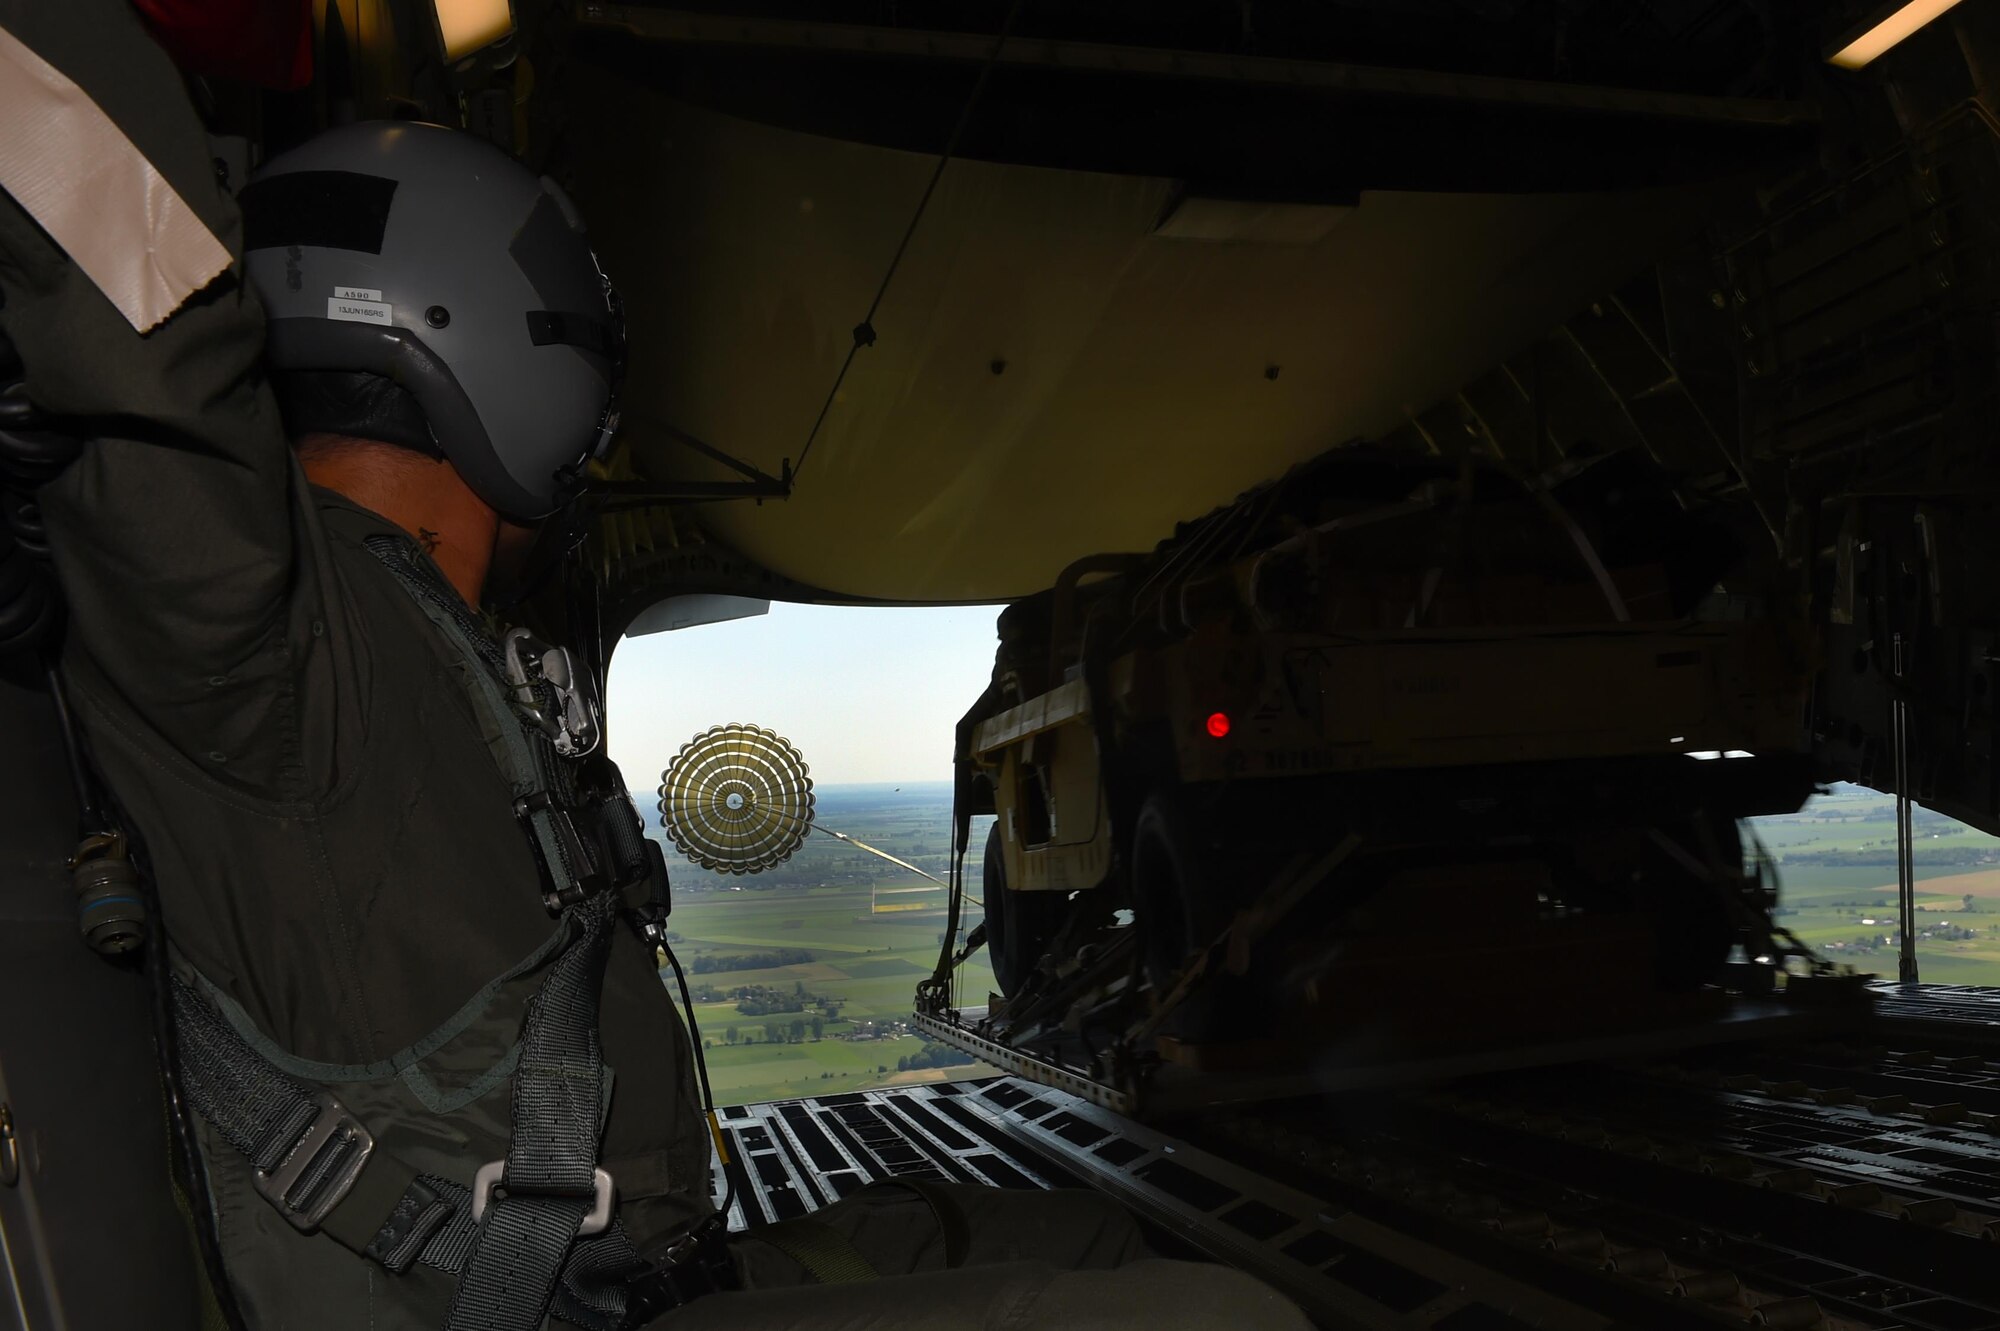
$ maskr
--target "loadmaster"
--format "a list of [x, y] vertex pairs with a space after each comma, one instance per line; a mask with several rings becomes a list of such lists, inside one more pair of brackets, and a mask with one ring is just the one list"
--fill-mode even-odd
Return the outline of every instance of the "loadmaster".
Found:
[[1153, 1257], [1127, 1215], [1096, 1194], [1022, 1194], [924, 1184], [871, 1187], [813, 1216], [730, 1236], [713, 1202], [696, 1056], [656, 966], [668, 908], [665, 869], [603, 747], [595, 686], [603, 665], [489, 616], [557, 550], [587, 465], [615, 432], [624, 337], [618, 303], [565, 196], [480, 139], [422, 123], [352, 123], [271, 160], [247, 183], [222, 179], [177, 70], [118, 0], [0, 3], [0, 61], [10, 118], [0, 137], [0, 330], [12, 347], [5, 476], [37, 506], [67, 617], [48, 677], [103, 806], [105, 830], [82, 852], [100, 884], [141, 883], [140, 898], [107, 889], [85, 899], [85, 931], [107, 953], [141, 943], [137, 903], [150, 890], [161, 930], [137, 948], [172, 1012], [167, 1102], [194, 1124], [198, 1162], [179, 1182], [209, 1263], [210, 1315], [249, 1328], [774, 1327], [1305, 1326], [1296, 1308], [1238, 1272]]

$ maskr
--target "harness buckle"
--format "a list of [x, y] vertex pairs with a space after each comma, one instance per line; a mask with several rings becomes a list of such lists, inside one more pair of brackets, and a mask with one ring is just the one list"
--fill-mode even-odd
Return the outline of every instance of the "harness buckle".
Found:
[[596, 868], [594, 858], [582, 841], [568, 810], [557, 804], [550, 792], [538, 791], [515, 799], [513, 807], [517, 820], [532, 825], [535, 817], [544, 816], [551, 835], [558, 841], [568, 864], [548, 863], [543, 896], [545, 908], [551, 916], [558, 916], [567, 908], [590, 899], [606, 888], [605, 875]]
[[253, 1185], [297, 1229], [307, 1234], [315, 1231], [352, 1188], [373, 1152], [375, 1141], [364, 1125], [330, 1094], [322, 1091], [314, 1098], [318, 1109], [309, 1127], [272, 1168], [254, 1170]]
[[[580, 1238], [603, 1232], [610, 1225], [616, 1190], [611, 1175], [602, 1168], [594, 1168], [593, 1173], [592, 1208], [576, 1232]], [[503, 1186], [506, 1161], [502, 1159], [483, 1164], [476, 1172], [470, 1198], [470, 1214], [474, 1224], [478, 1224], [495, 1191]], [[538, 1190], [526, 1190], [526, 1195], [563, 1195], [567, 1194], [542, 1193]]]
[[[543, 643], [521, 627], [510, 630], [503, 641], [506, 677], [514, 692], [514, 705], [531, 724], [544, 733], [563, 757], [583, 758], [595, 751], [601, 738], [600, 710], [593, 681], [587, 673], [580, 669], [569, 649]], [[537, 705], [536, 685], [548, 684], [556, 700], [556, 714], [550, 717]]]
[[626, 1281], [627, 1308], [621, 1331], [651, 1325], [658, 1317], [708, 1294], [741, 1288], [726, 1240], [726, 1224], [718, 1212], [669, 1245], [652, 1263], [651, 1268]]

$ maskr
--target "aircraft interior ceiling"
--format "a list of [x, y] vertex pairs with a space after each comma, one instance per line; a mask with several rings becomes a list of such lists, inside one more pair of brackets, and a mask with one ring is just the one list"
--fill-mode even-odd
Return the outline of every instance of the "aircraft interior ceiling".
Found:
[[575, 196], [624, 299], [631, 340], [621, 448], [611, 458], [592, 555], [607, 633], [675, 595], [902, 604], [1010, 601], [1043, 591], [1078, 557], [1152, 549], [1183, 524], [1327, 451], [1366, 444], [1448, 461], [1474, 455], [1522, 477], [1588, 453], [1633, 451], [1669, 479], [1675, 499], [1730, 528], [1746, 556], [1719, 584], [1729, 614], [1793, 616], [1813, 626], [1818, 673], [1805, 741], [1833, 773], [1891, 782], [1891, 703], [1905, 700], [1927, 803], [2000, 827], [1992, 677], [2000, 472], [1990, 446], [2000, 241], [2000, 134], [1980, 53], [2000, 43], [1994, 7], [1961, 3], [1860, 70], [1829, 59], [1876, 7], [1857, 0], [1280, 4], [778, 3], [515, 5], [519, 38], [494, 68], [401, 68], [392, 32], [420, 9], [409, 0], [337, 0], [327, 30], [348, 43], [314, 96], [416, 113], [448, 99]]
[[[798, 470], [785, 501], [706, 504], [689, 525], [809, 595], [898, 603], [1012, 599], [1046, 587], [1077, 556], [1149, 548], [1185, 521], [1327, 449], [1389, 434], [1640, 272], [1711, 217], [1747, 166], [1769, 168], [1807, 143], [1812, 110], [1782, 94], [1738, 95], [1716, 78], [1694, 88], [1564, 87], [1508, 71], [1459, 77], [1419, 72], [1390, 84], [1366, 67], [1272, 53], [1202, 65], [1200, 53], [1111, 45], [1103, 26], [1065, 44], [1058, 21], [1024, 6], [1052, 35], [984, 71], [991, 35], [939, 35], [929, 60], [893, 47], [904, 28], [858, 29], [747, 17], [739, 29], [678, 10], [610, 5], [593, 10], [553, 91], [568, 126], [554, 160], [584, 209], [629, 313], [633, 371], [625, 393], [626, 477], [662, 483], [730, 480], [731, 469], [687, 444], [689, 436], [772, 477]], [[976, 87], [961, 141], [950, 134]]]

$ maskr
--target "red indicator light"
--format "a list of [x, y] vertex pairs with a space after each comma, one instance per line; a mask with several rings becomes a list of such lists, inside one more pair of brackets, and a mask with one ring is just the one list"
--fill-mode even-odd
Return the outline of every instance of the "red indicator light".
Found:
[[1229, 716], [1225, 713], [1219, 711], [1211, 714], [1206, 720], [1205, 729], [1210, 736], [1217, 739], [1225, 738], [1231, 731], [1231, 723]]

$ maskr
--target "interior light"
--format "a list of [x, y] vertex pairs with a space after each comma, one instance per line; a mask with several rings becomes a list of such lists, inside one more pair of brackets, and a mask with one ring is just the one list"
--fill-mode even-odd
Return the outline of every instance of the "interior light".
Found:
[[1205, 729], [1210, 736], [1217, 739], [1225, 738], [1231, 731], [1231, 722], [1229, 717], [1226, 713], [1218, 711], [1209, 715], [1205, 723]]
[[433, 0], [438, 28], [447, 63], [454, 63], [511, 35], [515, 26], [510, 0]]
[[1857, 70], [1866, 66], [1931, 22], [1957, 5], [1960, 0], [1909, 0], [1875, 11], [1858, 27], [1850, 30], [1832, 44], [1826, 56], [1827, 62], [1843, 69]]

